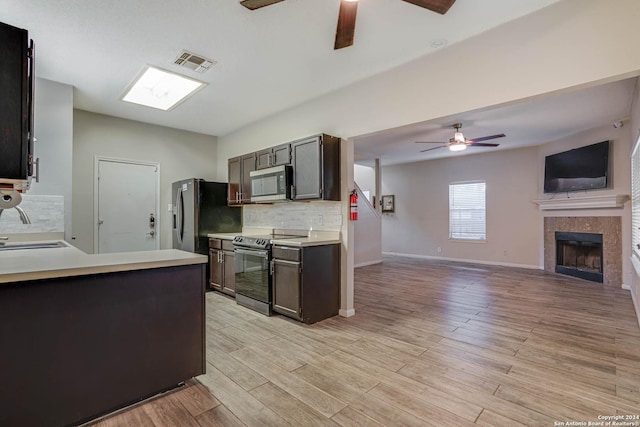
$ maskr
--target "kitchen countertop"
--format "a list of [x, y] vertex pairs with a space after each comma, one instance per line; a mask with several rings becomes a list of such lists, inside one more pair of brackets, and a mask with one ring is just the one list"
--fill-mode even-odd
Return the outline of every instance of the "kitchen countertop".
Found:
[[[306, 236], [282, 238], [272, 238], [271, 241], [272, 244], [301, 247], [327, 245], [332, 244], [341, 243], [340, 232], [322, 231], [312, 231]], [[255, 236], [263, 236], [266, 238], [271, 238], [271, 229], [265, 229], [258, 232], [255, 230], [243, 230], [244, 231], [235, 233], [216, 233], [208, 234], [208, 237], [228, 240], [232, 240], [236, 235]]]
[[281, 239], [272, 239], [271, 243], [275, 245], [293, 246], [300, 247], [317, 246], [333, 244], [339, 243], [342, 241], [338, 238], [330, 238], [323, 236], [313, 236], [308, 237], [300, 237]]
[[0, 284], [5, 283], [44, 279], [126, 271], [206, 263], [208, 258], [203, 255], [172, 249], [148, 251], [99, 254], [88, 254], [72, 246], [67, 243], [68, 247], [62, 248], [30, 249], [9, 250], [0, 252]]

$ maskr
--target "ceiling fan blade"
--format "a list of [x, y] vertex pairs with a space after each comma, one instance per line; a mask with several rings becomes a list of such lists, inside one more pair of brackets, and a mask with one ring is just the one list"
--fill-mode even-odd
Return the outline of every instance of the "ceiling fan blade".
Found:
[[473, 142], [475, 143], [466, 144], [469, 146], [474, 147], [496, 147], [500, 145], [501, 144], [485, 143], [477, 143]]
[[423, 143], [440, 144], [447, 144], [444, 142], [440, 142], [442, 141], [437, 142], [433, 141], [415, 141], [415, 143]]
[[280, 2], [285, 0], [244, 0], [239, 3], [248, 9], [253, 10]]
[[494, 135], [476, 138], [467, 140], [466, 142], [469, 143], [474, 143], [489, 140], [503, 137], [507, 136], [504, 134], [498, 134]]
[[419, 152], [425, 152], [441, 148], [444, 148], [448, 146], [448, 145], [444, 144], [446, 145], [442, 145], [438, 147], [429, 148], [429, 149], [422, 150]]
[[403, 0], [405, 1], [443, 15], [446, 14], [450, 7], [454, 4], [456, 0]]
[[351, 1], [341, 0], [335, 40], [334, 49], [335, 50], [353, 45], [354, 38], [358, 1]]

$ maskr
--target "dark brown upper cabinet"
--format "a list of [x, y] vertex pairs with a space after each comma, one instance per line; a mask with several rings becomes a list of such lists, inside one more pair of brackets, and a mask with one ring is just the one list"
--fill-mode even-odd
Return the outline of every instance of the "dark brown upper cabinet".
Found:
[[9, 183], [27, 180], [33, 173], [33, 122], [34, 66], [34, 43], [29, 40], [27, 30], [17, 28], [0, 22], [0, 160], [0, 183]]
[[283, 144], [252, 153], [228, 159], [228, 205], [240, 205], [250, 203], [251, 197], [251, 185], [250, 172], [256, 170], [283, 165], [291, 165], [293, 170], [292, 200], [332, 200], [337, 201], [341, 200], [340, 189], [340, 138], [324, 134], [320, 134]]
[[321, 134], [299, 140], [291, 143], [293, 174], [293, 183], [292, 200], [322, 199], [340, 201], [340, 138], [324, 134]]
[[251, 195], [251, 189], [250, 172], [256, 170], [256, 153], [251, 153], [241, 156], [232, 158], [228, 160], [228, 205], [238, 205], [250, 203]]
[[288, 143], [272, 147], [256, 152], [256, 169], [260, 170], [265, 168], [283, 165], [291, 165], [291, 145]]

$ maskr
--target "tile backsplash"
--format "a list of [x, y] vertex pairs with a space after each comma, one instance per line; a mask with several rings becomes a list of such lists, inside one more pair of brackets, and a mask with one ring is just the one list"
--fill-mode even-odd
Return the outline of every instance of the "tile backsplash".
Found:
[[290, 202], [270, 204], [256, 204], [243, 206], [243, 227], [262, 227], [282, 229], [309, 230], [310, 229], [322, 231], [340, 231], [343, 219], [341, 212], [341, 202], [323, 201], [315, 202]]
[[22, 194], [22, 201], [19, 206], [25, 211], [32, 224], [22, 224], [18, 211], [15, 209], [5, 209], [0, 216], [0, 233], [28, 233], [51, 232], [64, 232], [64, 197], [55, 195], [36, 195]]

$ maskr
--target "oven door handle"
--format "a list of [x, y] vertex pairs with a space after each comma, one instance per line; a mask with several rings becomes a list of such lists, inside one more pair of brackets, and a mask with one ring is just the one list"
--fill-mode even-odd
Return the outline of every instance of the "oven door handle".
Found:
[[234, 248], [234, 252], [238, 254], [245, 255], [256, 256], [261, 257], [267, 259], [269, 258], [269, 253], [268, 251], [256, 250], [250, 250], [238, 248]]

